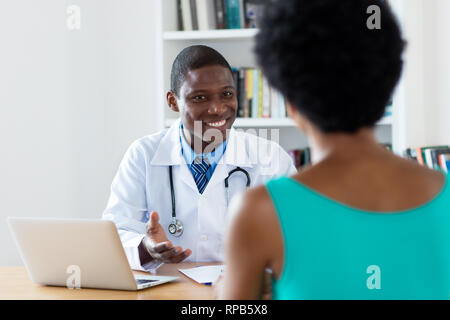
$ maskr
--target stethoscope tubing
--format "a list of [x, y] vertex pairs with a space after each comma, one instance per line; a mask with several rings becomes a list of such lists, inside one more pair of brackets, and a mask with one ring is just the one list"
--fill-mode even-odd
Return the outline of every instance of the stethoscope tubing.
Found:
[[[169, 166], [169, 177], [171, 193], [172, 209], [172, 222], [169, 226], [169, 233], [173, 235], [178, 237], [182, 235], [183, 229], [183, 225], [181, 221], [176, 218], [176, 202], [173, 183], [173, 173], [172, 166]], [[245, 170], [240, 167], [236, 167], [236, 168], [230, 171], [227, 177], [224, 181], [226, 191], [227, 203], [227, 207], [229, 204], [229, 178], [236, 172], [241, 172], [245, 174], [247, 179], [246, 187], [249, 188], [251, 183], [250, 174]]]

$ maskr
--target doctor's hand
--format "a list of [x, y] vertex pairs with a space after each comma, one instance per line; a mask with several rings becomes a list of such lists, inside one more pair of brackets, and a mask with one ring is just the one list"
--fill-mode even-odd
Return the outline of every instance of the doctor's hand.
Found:
[[167, 237], [165, 232], [163, 228], [159, 222], [159, 216], [157, 212], [153, 211], [150, 215], [150, 219], [146, 225], [146, 235], [143, 240], [143, 243], [152, 258], [160, 261], [166, 263], [178, 263], [182, 261], [188, 257], [192, 252], [190, 249], [183, 250], [181, 247], [174, 247], [171, 241]]

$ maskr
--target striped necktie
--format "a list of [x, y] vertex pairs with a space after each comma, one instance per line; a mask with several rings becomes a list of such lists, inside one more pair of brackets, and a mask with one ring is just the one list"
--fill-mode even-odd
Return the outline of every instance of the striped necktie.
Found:
[[210, 167], [211, 166], [200, 157], [196, 157], [191, 166], [192, 169], [194, 174], [193, 176], [199, 192], [202, 194], [208, 182], [208, 177], [207, 179], [206, 173]]

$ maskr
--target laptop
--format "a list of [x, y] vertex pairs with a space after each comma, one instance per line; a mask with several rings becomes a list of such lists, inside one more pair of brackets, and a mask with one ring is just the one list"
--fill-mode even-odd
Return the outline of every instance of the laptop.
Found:
[[134, 275], [129, 264], [115, 225], [112, 221], [100, 220], [75, 219], [15, 218], [9, 217], [7, 220], [25, 266], [32, 281], [40, 285], [63, 286], [70, 288], [87, 288], [129, 290], [140, 290], [176, 280], [179, 277], [147, 275]]

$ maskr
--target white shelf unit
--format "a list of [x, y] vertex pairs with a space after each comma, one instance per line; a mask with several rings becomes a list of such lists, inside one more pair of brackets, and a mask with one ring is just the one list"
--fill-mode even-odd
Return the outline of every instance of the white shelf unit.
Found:
[[[177, 54], [187, 46], [198, 44], [208, 45], [222, 53], [232, 67], [256, 67], [255, 57], [252, 52], [254, 38], [258, 31], [257, 29], [214, 30], [202, 31], [177, 31], [177, 17], [176, 0], [158, 0], [157, 13], [157, 34], [158, 80], [159, 85], [158, 90], [159, 126], [159, 130], [169, 126], [178, 118], [178, 114], [171, 111], [167, 105], [165, 97], [170, 85], [170, 74], [172, 64]], [[271, 118], [267, 119], [237, 118], [233, 127], [256, 130], [265, 129], [279, 129], [278, 136], [280, 145], [286, 150], [305, 148], [308, 144], [305, 136], [297, 130], [293, 121], [287, 118], [283, 119]], [[391, 143], [396, 151], [395, 141], [393, 137], [394, 117], [391, 116], [380, 121], [376, 128], [376, 136], [380, 143]], [[394, 109], [398, 99], [394, 98]]]
[[[264, 119], [242, 118], [236, 118], [234, 123], [234, 127], [239, 128], [287, 128], [296, 126], [293, 120], [289, 118], [272, 118]], [[380, 126], [388, 126], [392, 125], [392, 117], [385, 117], [377, 124]], [[177, 118], [170, 118], [165, 120], [165, 127], [171, 126]]]

